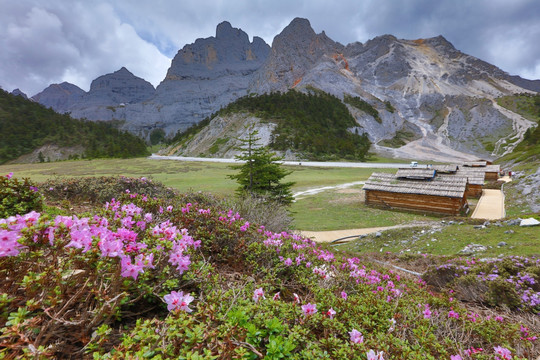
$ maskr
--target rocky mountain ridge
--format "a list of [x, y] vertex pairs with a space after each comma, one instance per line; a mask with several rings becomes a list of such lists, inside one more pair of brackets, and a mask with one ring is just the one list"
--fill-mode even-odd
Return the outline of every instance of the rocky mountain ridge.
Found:
[[[174, 58], [164, 80], [154, 91], [125, 69], [95, 79], [96, 87], [82, 95], [74, 89], [62, 84], [49, 88], [34, 97], [36, 101], [60, 111], [69, 112], [74, 116], [97, 120], [124, 120], [123, 128], [146, 137], [153, 128], [163, 128], [171, 134], [201, 120], [241, 96], [293, 89], [306, 92], [318, 89], [343, 99], [347, 96], [362, 98], [379, 112], [379, 120], [354, 106], [348, 105], [361, 130], [367, 133], [379, 152], [398, 157], [441, 160], [451, 157], [462, 159], [474, 156], [493, 158], [511, 150], [520, 140], [525, 130], [536, 124], [497, 105], [494, 99], [505, 94], [540, 91], [540, 81], [511, 76], [494, 66], [459, 51], [442, 36], [428, 39], [402, 40], [390, 35], [379, 36], [363, 44], [358, 42], [344, 46], [326, 36], [324, 32], [316, 34], [306, 19], [296, 18], [275, 38], [271, 47], [258, 37], [249, 42], [248, 34], [226, 22], [217, 25], [216, 36], [197, 40], [181, 49]], [[403, 143], [395, 142], [397, 138], [413, 139]], [[50, 94], [53, 89], [59, 95]]]

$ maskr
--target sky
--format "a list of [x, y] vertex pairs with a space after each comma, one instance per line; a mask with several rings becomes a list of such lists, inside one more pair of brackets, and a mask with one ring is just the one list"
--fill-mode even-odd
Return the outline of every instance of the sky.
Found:
[[233, 27], [242, 29], [251, 38], [258, 35], [269, 44], [296, 17], [307, 18], [317, 34], [323, 31], [332, 39], [345, 45], [357, 41], [363, 43], [379, 35], [390, 34], [402, 39], [417, 39], [442, 35], [459, 50], [495, 65], [512, 75], [519, 75], [528, 79], [540, 79], [540, 1], [534, 0], [270, 0], [0, 0], [0, 87], [8, 91], [18, 88], [31, 97], [51, 84], [68, 81], [88, 92], [92, 80], [102, 75], [116, 71], [124, 66], [133, 73], [157, 86], [164, 78], [172, 59], [179, 49], [199, 38], [215, 36], [216, 25], [227, 20]]

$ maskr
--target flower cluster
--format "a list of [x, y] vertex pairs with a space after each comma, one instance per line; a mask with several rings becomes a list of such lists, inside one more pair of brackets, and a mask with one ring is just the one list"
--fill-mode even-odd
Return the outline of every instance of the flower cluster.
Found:
[[[454, 284], [459, 283], [460, 279], [469, 275], [474, 277], [479, 283], [485, 284], [490, 289], [486, 297], [499, 298], [497, 292], [507, 292], [509, 287], [513, 287], [520, 308], [527, 310], [531, 309], [536, 312], [540, 310], [540, 293], [538, 290], [539, 277], [538, 279], [538, 268], [540, 268], [540, 258], [536, 257], [508, 256], [510, 257], [483, 260], [479, 261], [475, 259], [458, 259], [450, 260], [445, 264], [439, 266], [430, 272], [435, 277], [441, 277], [436, 274], [450, 274], [454, 277], [449, 281], [448, 286], [452, 287]], [[508, 306], [515, 307], [515, 304], [509, 303]]]
[[[196, 248], [200, 246], [200, 241], [194, 241], [185, 229], [178, 229], [168, 221], [156, 223], [154, 214], [146, 213], [133, 203], [123, 204], [119, 201], [113, 199], [105, 204], [105, 216], [99, 216], [78, 218], [77, 216], [57, 216], [52, 220], [46, 220], [40, 221], [41, 215], [35, 212], [31, 212], [25, 215], [19, 215], [0, 220], [0, 257], [7, 256], [17, 256], [24, 247], [19, 241], [23, 237], [22, 233], [23, 229], [39, 225], [50, 246], [58, 242], [63, 243], [66, 249], [72, 248], [81, 250], [83, 253], [95, 251], [103, 258], [118, 258], [122, 277], [132, 277], [135, 281], [144, 270], [154, 268], [153, 262], [155, 254], [169, 251], [169, 262], [176, 267], [177, 271], [181, 274], [189, 268], [190, 262], [190, 256], [185, 252], [190, 248]], [[157, 243], [161, 244], [159, 248], [149, 248], [147, 238], [153, 237]], [[39, 240], [36, 234], [34, 241]]]
[[167, 304], [167, 309], [170, 311], [174, 311], [179, 310], [184, 311], [189, 313], [193, 311], [193, 310], [189, 308], [189, 304], [194, 300], [194, 297], [188, 294], [184, 294], [181, 290], [180, 292], [172, 291], [171, 293], [164, 296], [164, 300]]

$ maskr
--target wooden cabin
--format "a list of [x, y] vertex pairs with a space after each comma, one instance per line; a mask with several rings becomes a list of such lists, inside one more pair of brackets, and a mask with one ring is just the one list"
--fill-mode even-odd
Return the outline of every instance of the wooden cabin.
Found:
[[477, 171], [459, 170], [451, 174], [437, 173], [437, 177], [457, 177], [466, 178], [468, 183], [467, 192], [467, 197], [479, 198], [482, 194], [482, 190], [485, 182], [485, 172]]
[[404, 172], [401, 177], [393, 174], [385, 173], [373, 173], [366, 182], [363, 188], [365, 191], [365, 203], [368, 205], [381, 206], [387, 208], [403, 209], [450, 215], [458, 215], [468, 209], [467, 196], [468, 183], [466, 178], [460, 177], [448, 177], [440, 178], [435, 176], [425, 179], [412, 179], [404, 177]]
[[[459, 166], [459, 170], [463, 170], [469, 172], [485, 172], [485, 181], [496, 181], [499, 179], [500, 169], [500, 165], [488, 165], [484, 161], [483, 163], [487, 165], [482, 165], [484, 166], [477, 165], [473, 166], [468, 163]], [[475, 162], [475, 164], [479, 164], [481, 162]]]

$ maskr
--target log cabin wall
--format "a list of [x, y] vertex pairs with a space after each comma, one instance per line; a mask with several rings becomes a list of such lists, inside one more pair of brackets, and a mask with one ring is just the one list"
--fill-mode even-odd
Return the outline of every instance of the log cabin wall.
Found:
[[365, 204], [370, 205], [374, 205], [388, 208], [412, 210], [449, 215], [458, 215], [465, 209], [467, 204], [466, 197], [460, 198], [436, 196], [431, 195], [411, 194], [395, 193], [384, 191], [370, 190], [366, 190]]

